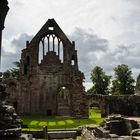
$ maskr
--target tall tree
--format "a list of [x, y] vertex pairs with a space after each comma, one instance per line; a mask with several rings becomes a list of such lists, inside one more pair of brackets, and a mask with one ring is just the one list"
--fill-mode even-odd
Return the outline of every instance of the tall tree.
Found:
[[123, 95], [130, 94], [134, 94], [134, 82], [135, 82], [132, 76], [132, 72], [130, 68], [126, 65], [124, 64], [120, 64], [122, 65], [119, 65], [114, 68], [115, 74], [115, 78], [112, 82], [112, 92], [114, 93], [118, 93]]
[[95, 94], [101, 94], [105, 95], [108, 94], [108, 89], [110, 82], [111, 76], [105, 74], [105, 73], [101, 67], [97, 66], [92, 70], [91, 75], [91, 79], [93, 83], [93, 87], [88, 91], [88, 93], [92, 93], [93, 92]]
[[3, 79], [4, 81], [8, 81], [9, 79], [14, 80], [18, 80], [19, 78], [19, 72], [20, 66], [20, 62], [17, 61], [12, 63], [16, 66], [13, 68], [8, 70], [3, 73]]

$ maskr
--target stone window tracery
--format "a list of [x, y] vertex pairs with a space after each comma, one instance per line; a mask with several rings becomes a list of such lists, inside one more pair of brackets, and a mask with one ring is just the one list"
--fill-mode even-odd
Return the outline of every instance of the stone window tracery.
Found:
[[62, 63], [63, 63], [64, 59], [63, 48], [63, 44], [59, 37], [58, 37], [54, 34], [47, 34], [46, 36], [42, 38], [39, 44], [39, 53], [38, 62], [40, 65], [41, 61], [42, 60], [43, 60], [45, 56], [46, 56], [48, 52], [55, 52], [57, 56], [58, 56]]

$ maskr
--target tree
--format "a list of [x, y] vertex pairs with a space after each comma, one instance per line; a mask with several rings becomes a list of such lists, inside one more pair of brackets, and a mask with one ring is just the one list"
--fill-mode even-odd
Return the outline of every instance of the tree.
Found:
[[14, 68], [10, 69], [5, 72], [4, 71], [4, 75], [9, 75], [10, 78], [13, 78], [18, 79], [19, 77], [20, 63], [21, 62], [16, 61], [12, 63], [16, 66]]
[[88, 90], [88, 93], [92, 94], [90, 93], [93, 92], [95, 94], [101, 94], [105, 95], [108, 94], [108, 89], [110, 82], [111, 76], [106, 75], [102, 68], [98, 66], [97, 66], [92, 70], [91, 75], [91, 79], [93, 83], [93, 87], [92, 88]]
[[128, 66], [124, 64], [120, 64], [122, 65], [119, 65], [114, 68], [115, 74], [115, 78], [112, 82], [112, 93], [122, 94], [123, 95], [130, 94], [134, 94], [134, 82], [135, 82], [132, 76], [132, 72]]

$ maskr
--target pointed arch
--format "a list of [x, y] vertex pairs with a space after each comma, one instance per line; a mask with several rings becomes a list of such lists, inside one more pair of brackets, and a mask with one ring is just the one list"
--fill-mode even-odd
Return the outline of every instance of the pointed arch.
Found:
[[54, 34], [47, 34], [46, 36], [42, 37], [40, 41], [38, 51], [39, 49], [38, 54], [38, 64], [40, 64], [44, 57], [50, 52], [55, 52], [55, 54], [59, 57], [59, 61], [60, 59], [62, 64], [64, 61], [64, 49], [63, 44], [59, 37]]

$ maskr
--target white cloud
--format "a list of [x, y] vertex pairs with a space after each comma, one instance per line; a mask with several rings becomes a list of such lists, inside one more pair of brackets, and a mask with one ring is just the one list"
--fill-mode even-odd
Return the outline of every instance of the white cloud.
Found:
[[2, 54], [2, 71], [6, 71], [5, 70], [10, 68], [13, 67], [14, 67], [13, 62], [21, 60], [20, 59], [21, 55], [21, 51], [24, 47], [25, 48], [26, 41], [29, 40], [29, 42], [32, 38], [32, 36], [31, 35], [23, 34], [19, 35], [19, 34], [17, 35], [12, 37], [8, 39], [4, 39], [3, 41]]
[[4, 39], [3, 42], [4, 45], [2, 49], [3, 49], [3, 52], [11, 53], [15, 53], [16, 51], [15, 45], [14, 47], [12, 46], [11, 45], [11, 41], [9, 40]]
[[14, 26], [14, 32], [26, 32], [34, 34], [45, 22], [48, 18], [55, 18], [61, 26], [65, 28], [63, 29], [69, 33], [75, 28], [75, 26], [82, 28], [80, 27], [87, 29], [89, 28], [96, 29], [96, 32], [104, 37], [111, 37], [121, 31], [120, 26], [124, 23], [120, 22], [130, 15], [132, 10], [134, 9], [132, 3], [126, 0], [100, 0], [96, 1], [82, 0], [68, 0], [70, 1], [62, 0], [50, 0], [52, 1], [46, 0], [29, 0], [31, 1], [21, 0], [20, 2], [17, 0], [11, 1], [9, 0], [10, 11], [9, 12], [7, 20], [9, 28], [13, 28]]
[[124, 43], [127, 41], [132, 43], [131, 38], [138, 39], [139, 34], [138, 29], [140, 32], [140, 18], [139, 14], [140, 10], [140, 2], [136, 0], [133, 1], [129, 0], [100, 0], [96, 1], [82, 0], [68, 0], [70, 1], [62, 0], [50, 0], [52, 1], [46, 0], [32, 0], [28, 1], [24, 0], [20, 0], [20, 2], [17, 0], [12, 1], [9, 0], [9, 4], [10, 8], [6, 22], [6, 28], [4, 36], [7, 37], [21, 33], [35, 34], [40, 28], [47, 20], [49, 18], [55, 18], [58, 23], [66, 33], [70, 34], [74, 31], [76, 27], [81, 28], [85, 30], [94, 30], [96, 34], [97, 34], [103, 38], [105, 38], [115, 47], [117, 43], [119, 44]]

